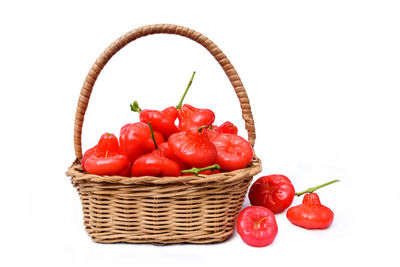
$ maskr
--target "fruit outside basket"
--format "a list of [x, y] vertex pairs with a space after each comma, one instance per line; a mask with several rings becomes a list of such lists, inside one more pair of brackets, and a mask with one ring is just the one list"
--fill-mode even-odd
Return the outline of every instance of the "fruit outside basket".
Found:
[[175, 243], [215, 243], [224, 241], [230, 237], [233, 232], [235, 221], [242, 207], [244, 199], [253, 176], [261, 172], [261, 163], [255, 154], [252, 163], [246, 168], [234, 171], [208, 175], [173, 177], [154, 177], [148, 176], [140, 177], [100, 176], [85, 173], [81, 168], [80, 161], [82, 157], [81, 134], [84, 117], [93, 87], [97, 78], [101, 71], [112, 56], [129, 43], [144, 36], [155, 34], [173, 34], [186, 37], [200, 44], [210, 52], [222, 67], [229, 79], [239, 99], [243, 117], [248, 134], [249, 143], [254, 147], [255, 137], [255, 129], [250, 104], [244, 87], [235, 69], [221, 50], [210, 40], [205, 36], [195, 31], [185, 27], [167, 24], [158, 24], [141, 27], [125, 34], [111, 44], [99, 57], [93, 65], [88, 74], [81, 90], [75, 117], [74, 136], [74, 143], [75, 153], [77, 158], [67, 172], [81, 199], [86, 230], [93, 241], [101, 243], [151, 243], [160, 245]]

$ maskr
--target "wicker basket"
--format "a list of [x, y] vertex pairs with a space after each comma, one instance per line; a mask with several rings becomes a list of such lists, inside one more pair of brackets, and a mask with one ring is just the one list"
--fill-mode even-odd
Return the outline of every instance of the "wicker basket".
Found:
[[235, 171], [209, 175], [174, 177], [139, 177], [131, 178], [116, 176], [98, 176], [83, 172], [80, 163], [82, 157], [81, 134], [84, 117], [92, 90], [96, 80], [101, 71], [112, 56], [129, 43], [144, 36], [161, 33], [180, 35], [196, 41], [208, 50], [223, 68], [231, 83], [239, 99], [250, 143], [254, 147], [255, 135], [254, 122], [247, 94], [236, 71], [222, 51], [210, 40], [202, 34], [182, 26], [162, 24], [141, 27], [125, 34], [110, 45], [99, 57], [90, 70], [82, 87], [76, 112], [74, 132], [74, 146], [77, 159], [67, 171], [67, 175], [71, 177], [72, 184], [77, 190], [81, 198], [84, 216], [84, 224], [89, 235], [95, 242], [106, 243], [115, 243], [119, 242], [164, 244], [175, 243], [212, 243], [221, 242], [229, 238], [234, 229], [235, 220], [242, 206], [244, 199], [253, 176], [261, 171], [261, 161], [255, 156], [249, 167]]

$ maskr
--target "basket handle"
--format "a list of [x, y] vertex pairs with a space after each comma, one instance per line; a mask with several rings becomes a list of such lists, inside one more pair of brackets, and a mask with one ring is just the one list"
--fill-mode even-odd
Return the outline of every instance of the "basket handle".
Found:
[[254, 122], [248, 97], [244, 87], [236, 71], [224, 53], [209, 39], [205, 36], [191, 29], [177, 25], [165, 24], [155, 24], [137, 28], [123, 35], [112, 43], [98, 58], [91, 68], [85, 80], [81, 90], [75, 115], [74, 136], [74, 145], [76, 157], [81, 160], [82, 156], [81, 135], [84, 118], [93, 87], [98, 76], [108, 61], [121, 49], [129, 43], [144, 36], [155, 34], [173, 34], [186, 37], [200, 44], [210, 52], [222, 67], [229, 79], [239, 99], [242, 112], [242, 117], [245, 122], [245, 127], [248, 133], [248, 140], [251, 145], [254, 146], [256, 136]]

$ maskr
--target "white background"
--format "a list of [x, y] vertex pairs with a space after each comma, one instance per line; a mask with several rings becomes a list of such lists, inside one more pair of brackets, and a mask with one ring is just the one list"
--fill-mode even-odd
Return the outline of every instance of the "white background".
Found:
[[[346, 266], [363, 265], [398, 266], [399, 213], [400, 113], [400, 7], [398, 1], [246, 1], [167, 1], [146, 1], [84, 1], [1, 1], [0, 6], [0, 45], [1, 173], [0, 266], [295, 266]], [[103, 245], [92, 242], [84, 230], [80, 202], [77, 193], [64, 173], [74, 159], [73, 142], [74, 113], [81, 85], [90, 67], [100, 53], [119, 36], [137, 27], [155, 23], [174, 23], [192, 28], [206, 35], [224, 51], [238, 71], [250, 98], [257, 128], [256, 152], [263, 162], [263, 174], [282, 173], [291, 179], [298, 191], [336, 178], [342, 181], [318, 191], [322, 202], [335, 212], [335, 220], [328, 230], [311, 231], [293, 226], [288, 222], [284, 213], [276, 216], [279, 232], [272, 245], [262, 248], [252, 248], [243, 243], [236, 233], [225, 243], [213, 245], [173, 245], [161, 247], [150, 245]], [[238, 100], [221, 68], [203, 47], [185, 38], [164, 35], [143, 38], [127, 46], [111, 60], [99, 77], [93, 92], [83, 130], [83, 148], [87, 149], [95, 144], [101, 133], [109, 131], [117, 134], [123, 124], [137, 120], [137, 115], [129, 112], [129, 103], [135, 99], [145, 108], [159, 109], [177, 103], [193, 70], [198, 71], [186, 101], [196, 106], [212, 108], [217, 116], [217, 124], [229, 120], [240, 126], [240, 135], [245, 136]], [[302, 200], [296, 197], [294, 205]]]

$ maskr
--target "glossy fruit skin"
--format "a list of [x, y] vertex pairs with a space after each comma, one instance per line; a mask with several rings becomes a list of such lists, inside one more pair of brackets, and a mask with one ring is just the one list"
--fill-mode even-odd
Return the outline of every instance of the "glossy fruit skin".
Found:
[[87, 150], [84, 154], [81, 160], [81, 164], [82, 168], [86, 173], [87, 171], [85, 167], [85, 163], [88, 158], [96, 154], [97, 149], [97, 145]]
[[129, 167], [129, 162], [126, 156], [118, 154], [120, 149], [119, 147], [118, 140], [113, 134], [105, 133], [101, 137], [97, 145], [88, 153], [88, 150], [85, 154], [88, 156], [84, 161], [84, 169], [89, 173], [99, 175], [118, 175]]
[[[135, 122], [137, 123], [127, 124], [121, 128], [120, 136], [119, 140], [121, 149], [121, 154], [125, 155], [129, 160], [132, 164], [139, 156], [152, 152], [155, 148], [154, 142], [151, 137], [151, 133], [149, 125], [145, 123], [141, 122]], [[154, 131], [154, 133], [157, 144], [160, 144], [164, 142], [164, 139], [161, 133]]]
[[257, 206], [261, 206], [265, 207], [269, 209], [275, 214], [280, 213], [287, 209], [292, 203], [295, 195], [295, 190], [290, 180], [286, 176], [282, 175], [275, 174], [261, 177], [254, 182], [251, 187], [249, 191], [249, 198], [251, 205]]
[[118, 174], [120, 176], [127, 177], [131, 177], [131, 164], [129, 163], [127, 167]]
[[104, 157], [99, 157], [95, 155], [87, 159], [85, 163], [85, 168], [88, 173], [99, 175], [106, 175], [110, 176], [114, 175], [118, 175], [124, 171], [129, 165], [129, 162], [126, 156], [122, 155], [115, 155]]
[[192, 167], [190, 166], [176, 157], [172, 152], [169, 147], [168, 142], [165, 142], [158, 146], [158, 149], [153, 150], [152, 154], [153, 153], [155, 153], [159, 155], [167, 158], [177, 163], [181, 170], [191, 169], [190, 168]]
[[263, 247], [268, 245], [272, 243], [276, 236], [278, 231], [278, 227], [275, 218], [274, 214], [268, 209], [264, 207], [258, 206], [250, 206], [241, 211], [237, 219], [236, 225], [238, 234], [239, 234], [244, 242], [249, 245], [255, 247]]
[[237, 134], [238, 132], [238, 130], [236, 126], [232, 123], [228, 121], [226, 122], [225, 122], [215, 129], [213, 129], [215, 132], [220, 133], [224, 133]]
[[251, 146], [248, 141], [241, 137], [237, 135], [233, 134], [219, 134], [214, 137], [212, 137], [212, 141], [217, 149], [217, 153], [216, 164], [220, 165], [222, 170], [231, 171], [244, 168], [248, 166], [251, 162], [253, 158], [253, 150]]
[[161, 111], [164, 115], [168, 117], [175, 122], [177, 118], [178, 114], [178, 111], [176, 107], [175, 106], [171, 106], [169, 107], [168, 107]]
[[218, 127], [217, 125], [211, 125], [209, 128], [210, 130], [215, 131], [215, 129], [219, 128]]
[[208, 109], [199, 109], [187, 104], [184, 104], [179, 110], [178, 108], [179, 130], [182, 131], [194, 130], [198, 129], [203, 126], [211, 126], [215, 119], [215, 115], [214, 112]]
[[161, 111], [145, 109], [141, 111], [139, 117], [140, 121], [147, 124], [150, 122], [154, 130], [160, 132], [167, 141], [170, 135], [174, 133], [179, 131], [175, 123], [178, 115], [178, 111], [175, 107], [171, 106]]
[[135, 177], [144, 176], [153, 176], [157, 177], [170, 176], [180, 176], [181, 169], [179, 168], [178, 164], [171, 160], [165, 157], [160, 156], [154, 153], [143, 155], [136, 159], [131, 168], [131, 176]]
[[192, 167], [200, 168], [208, 166], [214, 164], [217, 156], [217, 151], [215, 146], [208, 137], [207, 131], [203, 127], [200, 131], [196, 129], [194, 130], [186, 131], [173, 134], [169, 139], [168, 144], [171, 151], [179, 160]]
[[100, 138], [100, 139], [97, 146], [97, 155], [100, 156], [104, 156], [109, 154], [111, 155], [119, 153], [120, 147], [119, 148], [119, 143], [117, 137], [113, 134], [108, 133], [104, 133]]
[[220, 135], [220, 134], [215, 132], [215, 131], [210, 129], [206, 129], [208, 136], [211, 141], [215, 139], [216, 137]]
[[292, 207], [287, 210], [286, 215], [289, 221], [294, 224], [301, 227], [308, 229], [324, 229], [330, 226], [334, 218], [334, 214], [331, 209], [321, 204], [319, 197], [316, 193], [309, 193], [304, 196], [303, 200], [301, 205], [296, 206]]

